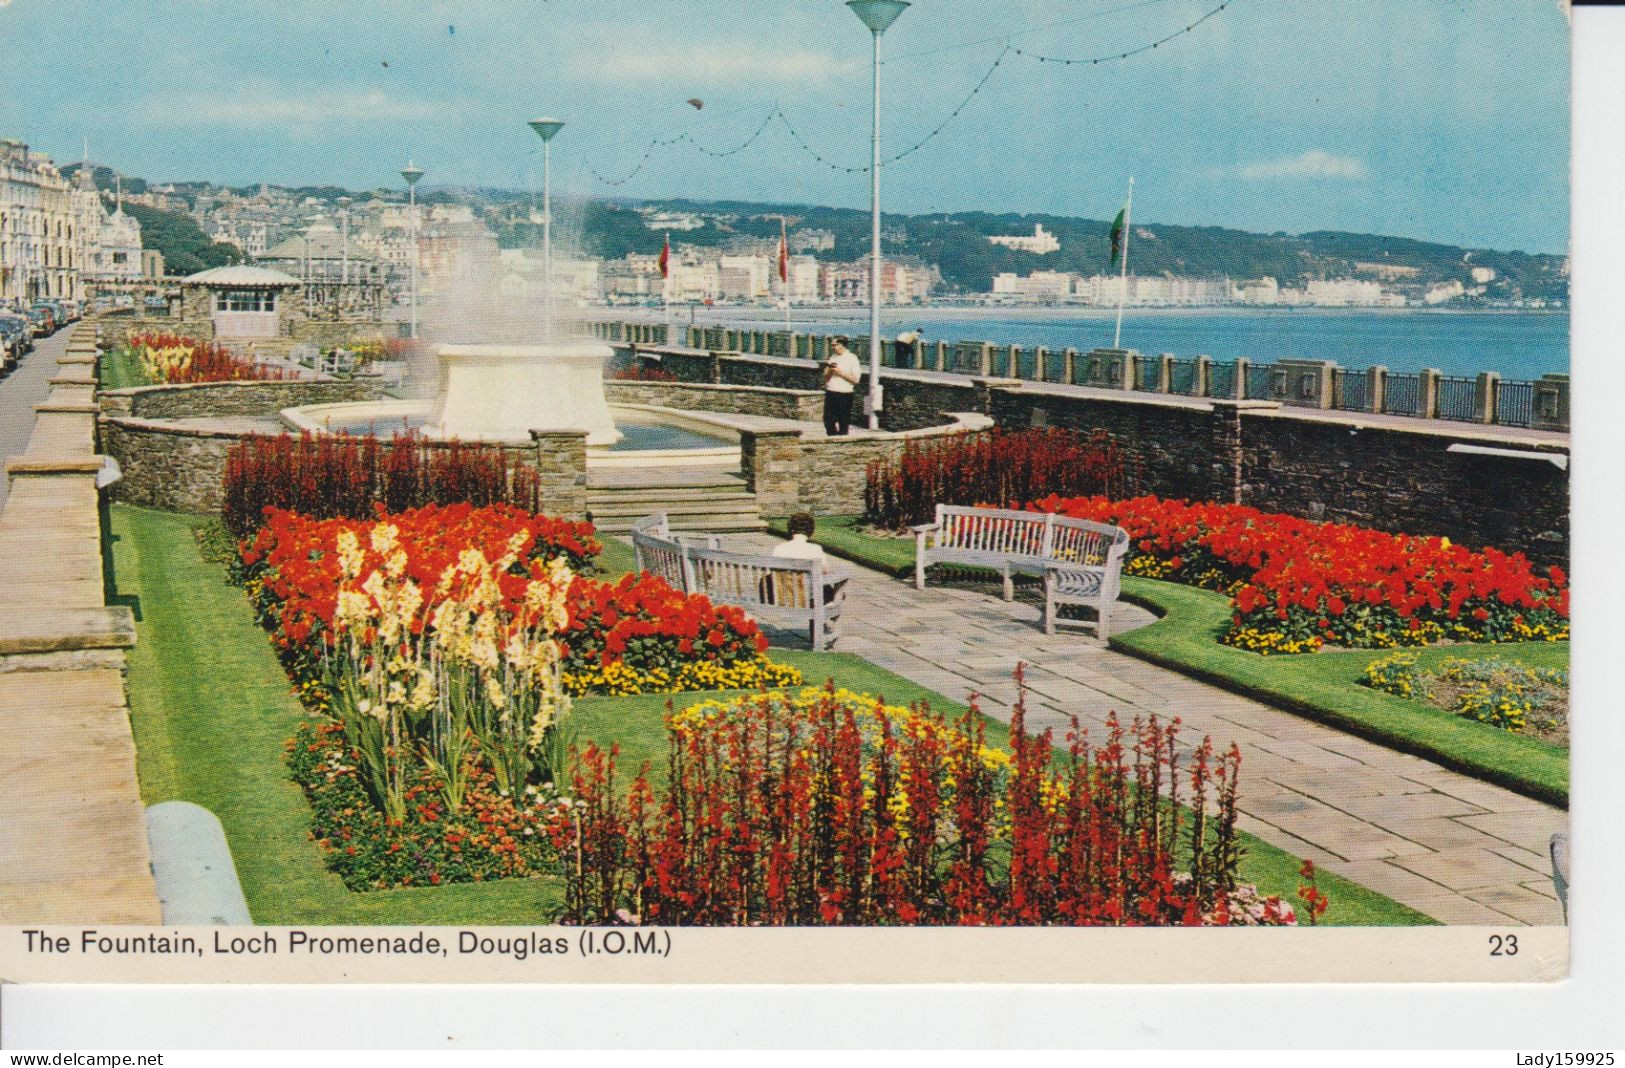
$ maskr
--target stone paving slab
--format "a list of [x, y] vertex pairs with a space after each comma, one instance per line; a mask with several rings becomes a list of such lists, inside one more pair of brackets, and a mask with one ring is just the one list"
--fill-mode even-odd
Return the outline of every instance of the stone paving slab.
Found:
[[41, 406], [48, 364], [68, 338], [47, 338], [25, 362], [30, 374], [0, 383], [0, 450], [12, 458], [0, 486], [0, 796], [0, 924], [155, 924], [161, 921], [136, 773], [135, 752], [123, 687], [124, 650], [135, 642], [131, 610], [104, 604], [93, 413], [59, 410], [66, 406], [89, 407], [95, 391], [88, 384], [59, 382]]
[[[1029, 598], [1003, 602], [997, 584], [965, 585], [934, 582], [923, 592], [908, 582], [843, 562], [852, 574], [836, 650], [856, 652], [895, 673], [961, 702], [979, 691], [982, 711], [1007, 722], [1015, 693], [1010, 675], [1018, 662], [1028, 662], [1029, 708], [1035, 726], [1064, 725], [1073, 714], [1091, 726], [1113, 711], [1125, 722], [1137, 715], [1179, 716], [1192, 736], [1210, 734], [1219, 746], [1237, 742], [1243, 753], [1239, 824], [1258, 837], [1449, 924], [1562, 924], [1545, 857], [1551, 835], [1568, 827], [1562, 810], [1102, 647], [1086, 632], [1044, 636], [1040, 608]], [[1146, 625], [1153, 617], [1135, 606], [1120, 604], [1114, 615], [1114, 632]], [[777, 540], [765, 535], [725, 536], [725, 547], [768, 552]]]

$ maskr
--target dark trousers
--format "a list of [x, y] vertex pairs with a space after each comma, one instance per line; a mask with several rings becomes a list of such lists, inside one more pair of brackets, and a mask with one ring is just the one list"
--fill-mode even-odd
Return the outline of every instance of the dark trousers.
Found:
[[843, 393], [827, 390], [824, 393], [823, 419], [826, 434], [832, 436], [846, 436], [849, 432], [851, 414], [856, 392]]

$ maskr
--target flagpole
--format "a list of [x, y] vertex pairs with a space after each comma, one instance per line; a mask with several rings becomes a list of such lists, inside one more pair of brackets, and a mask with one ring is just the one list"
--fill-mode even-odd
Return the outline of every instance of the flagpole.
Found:
[[671, 345], [671, 232], [667, 229], [665, 245], [661, 251], [660, 290], [660, 319], [666, 323], [666, 345]]
[[1126, 277], [1130, 234], [1132, 227], [1131, 219], [1134, 178], [1129, 178], [1128, 195], [1124, 210], [1124, 220], [1122, 240], [1122, 258], [1120, 274], [1120, 289], [1113, 348], [1117, 349], [1121, 347], [1121, 332], [1124, 307], [1126, 300]]
[[787, 223], [785, 218], [781, 215], [781, 243], [779, 263], [785, 322], [787, 352], [791, 357], [796, 354], [790, 349], [791, 319], [791, 298], [789, 280], [787, 233]]

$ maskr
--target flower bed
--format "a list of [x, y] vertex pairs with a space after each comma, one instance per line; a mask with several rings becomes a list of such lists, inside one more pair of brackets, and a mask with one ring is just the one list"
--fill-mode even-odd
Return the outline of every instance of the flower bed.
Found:
[[611, 586], [572, 572], [599, 549], [591, 528], [500, 506], [430, 506], [372, 520], [316, 519], [269, 508], [265, 525], [240, 550], [245, 584], [307, 708], [320, 717], [289, 742], [290, 768], [313, 806], [313, 835], [350, 889], [365, 889], [529, 875], [550, 855], [536, 831], [558, 805], [555, 786], [565, 772], [569, 693], [800, 683], [799, 673], [764, 659], [765, 638], [739, 610], [680, 593], [654, 577], [630, 576]]
[[137, 356], [143, 370], [151, 382], [168, 384], [238, 381], [276, 381], [296, 377], [283, 369], [263, 367], [238, 358], [223, 346], [185, 336], [165, 333], [138, 333], [130, 336], [126, 344]]
[[1219, 590], [1232, 596], [1234, 612], [1224, 643], [1265, 654], [1310, 652], [1329, 644], [1368, 649], [1424, 645], [1448, 639], [1475, 642], [1565, 640], [1568, 635], [1568, 579], [1560, 567], [1538, 569], [1521, 554], [1508, 554], [1489, 548], [1474, 551], [1441, 538], [1396, 535], [1348, 524], [1320, 523], [1241, 506], [1142, 497], [1125, 500], [1050, 497], [1034, 502], [1032, 509], [1121, 525], [1132, 539], [1124, 573]]
[[370, 435], [304, 434], [252, 435], [233, 443], [226, 457], [223, 516], [227, 529], [241, 539], [260, 527], [267, 508], [273, 507], [319, 518], [370, 519], [379, 503], [391, 513], [432, 504], [511, 505], [535, 514], [544, 506], [537, 468], [517, 459], [497, 444], [475, 442], [429, 441], [412, 432], [385, 439]]
[[[432, 590], [466, 553], [477, 550], [490, 560], [512, 553], [516, 564], [497, 579], [510, 610], [524, 598], [527, 582], [556, 558], [576, 573], [601, 549], [591, 526], [527, 513], [509, 506], [425, 506], [389, 516], [380, 509], [374, 520], [316, 519], [273, 508], [257, 535], [240, 548], [244, 582], [297, 680], [304, 681], [315, 673], [323, 644], [331, 642], [343, 573], [335, 545], [347, 533], [361, 545], [366, 573], [387, 563], [369, 544], [381, 525], [394, 526], [405, 549], [404, 572], [421, 590]], [[565, 596], [567, 616], [557, 633], [564, 686], [572, 693], [628, 694], [799, 683], [796, 673], [764, 659], [767, 639], [741, 609], [677, 591], [657, 577], [636, 573], [609, 584], [574, 573]]]
[[955, 435], [940, 439], [906, 442], [902, 456], [895, 462], [885, 457], [871, 462], [866, 470], [865, 523], [893, 531], [932, 520], [936, 504], [962, 505], [1031, 500], [1049, 494], [1103, 493], [1124, 496], [1131, 482], [1128, 460], [1113, 438], [1102, 429], [1086, 434], [1055, 427], [972, 435]]
[[[699, 704], [668, 717], [670, 782], [657, 791], [645, 766], [624, 792], [616, 781], [617, 750], [589, 746], [574, 767], [571, 808], [551, 829], [566, 872], [566, 922], [743, 925], [974, 924], [1163, 925], [1291, 924], [1297, 920], [1292, 906], [1237, 881], [1236, 798], [1239, 750], [1218, 754], [1207, 739], [1183, 762], [1176, 723], [1111, 724], [1098, 745], [1075, 729], [1058, 755], [1049, 732], [1024, 734], [1024, 706], [1014, 709], [1011, 753], [989, 746], [975, 710], [954, 722], [926, 709], [883, 706], [871, 697], [825, 688]], [[1309, 915], [1324, 912], [1324, 898], [1310, 884]]]
[[1369, 664], [1361, 680], [1363, 684], [1390, 694], [1417, 700], [1476, 721], [1566, 745], [1568, 721], [1568, 672], [1558, 669], [1541, 669], [1495, 656], [1481, 659], [1449, 658], [1430, 669], [1420, 669], [1416, 655], [1397, 653]]

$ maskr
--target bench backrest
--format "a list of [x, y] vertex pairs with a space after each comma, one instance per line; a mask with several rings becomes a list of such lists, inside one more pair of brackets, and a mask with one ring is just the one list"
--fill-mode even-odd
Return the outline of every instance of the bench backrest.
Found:
[[938, 529], [935, 538], [935, 546], [943, 548], [1002, 555], [1016, 555], [1042, 558], [1046, 552], [1051, 515], [1034, 512], [938, 505], [936, 511]]
[[631, 534], [638, 569], [659, 576], [675, 589], [691, 592], [690, 570], [686, 555], [688, 550], [670, 537], [666, 513], [661, 512], [634, 522]]
[[811, 611], [821, 606], [824, 561], [780, 557], [744, 555], [722, 550], [691, 547], [686, 550], [691, 563], [695, 592], [704, 594], [715, 603], [745, 606]]
[[1058, 561], [1094, 566], [1108, 567], [1116, 563], [1126, 552], [1129, 537], [1125, 531], [1115, 526], [1065, 517], [1055, 516], [1052, 528], [1049, 558]]

